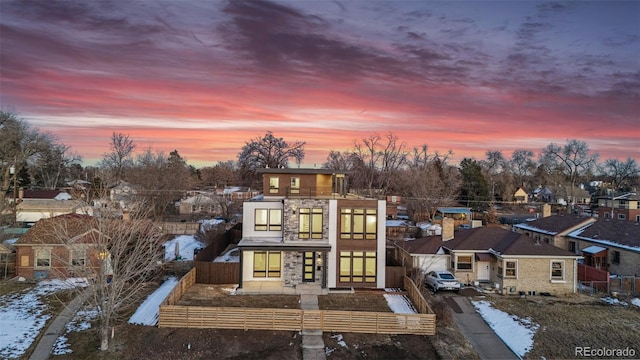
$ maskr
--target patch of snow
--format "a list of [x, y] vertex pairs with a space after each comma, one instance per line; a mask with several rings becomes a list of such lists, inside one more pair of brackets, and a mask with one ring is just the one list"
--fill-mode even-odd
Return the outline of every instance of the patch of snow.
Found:
[[611, 305], [615, 305], [628, 306], [628, 303], [627, 303], [616, 298], [608, 297], [603, 297], [599, 299], [605, 303]]
[[640, 298], [632, 298], [630, 302], [634, 305], [640, 307]]
[[387, 294], [383, 295], [386, 300], [388, 304], [390, 309], [395, 313], [406, 314], [416, 314], [417, 312], [410, 300], [405, 295]]
[[164, 243], [165, 253], [164, 261], [169, 261], [176, 260], [176, 243], [179, 247], [178, 250], [181, 260], [193, 260], [194, 256], [194, 250], [197, 249], [206, 247], [206, 245], [199, 241], [192, 235], [180, 235], [171, 240]]
[[51, 354], [55, 356], [60, 355], [70, 354], [73, 352], [69, 347], [68, 339], [66, 336], [62, 335], [57, 338], [55, 343], [54, 344], [52, 349]]
[[217, 257], [212, 261], [214, 262], [238, 262], [240, 261], [239, 254], [239, 250], [238, 248], [234, 248], [229, 250], [223, 254]]
[[533, 338], [540, 325], [533, 323], [529, 318], [522, 319], [499, 310], [492, 307], [490, 301], [472, 301], [472, 303], [482, 318], [513, 352], [521, 358], [533, 348]]
[[222, 219], [203, 219], [205, 220], [201, 220], [197, 221], [201, 224], [200, 227], [200, 232], [204, 234], [207, 231], [211, 229], [219, 224], [225, 223], [226, 222]]
[[175, 277], [169, 277], [162, 285], [146, 298], [142, 304], [138, 307], [136, 311], [131, 317], [128, 322], [131, 324], [137, 324], [151, 326], [157, 325], [159, 313], [159, 306], [165, 299], [178, 283], [179, 279]]
[[73, 278], [68, 281], [58, 279], [46, 280], [40, 282], [33, 287], [25, 290], [0, 296], [0, 358], [17, 358], [22, 357], [45, 326], [46, 322], [51, 316], [46, 314], [47, 306], [41, 301], [42, 297], [55, 293], [61, 290], [72, 289], [86, 283], [86, 279]]
[[237, 286], [233, 288], [221, 288], [221, 290], [225, 291], [230, 295], [236, 295]]
[[54, 199], [57, 200], [70, 200], [72, 199], [71, 195], [65, 192], [61, 192], [57, 195], [56, 195]]
[[91, 320], [98, 318], [98, 309], [86, 307], [84, 309], [80, 310], [74, 315], [73, 319], [66, 324], [66, 330], [64, 335], [59, 336], [54, 344], [52, 351], [52, 355], [63, 355], [72, 353], [67, 335], [71, 332], [78, 332], [85, 331], [91, 328]]
[[339, 345], [343, 347], [348, 348], [348, 346], [344, 340], [343, 337], [344, 336], [340, 334], [337, 334], [330, 336], [330, 337], [337, 340], [336, 341]]

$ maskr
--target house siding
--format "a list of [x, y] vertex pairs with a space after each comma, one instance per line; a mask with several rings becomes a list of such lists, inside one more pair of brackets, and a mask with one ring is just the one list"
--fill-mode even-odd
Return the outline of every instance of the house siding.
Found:
[[[576, 276], [576, 271], [577, 263], [575, 259], [565, 258], [511, 258], [505, 257], [504, 261], [517, 261], [517, 278], [500, 278], [496, 275], [493, 279], [500, 284], [503, 294], [518, 294], [518, 292], [523, 291], [527, 293], [535, 291], [537, 295], [543, 292], [547, 292], [554, 295], [566, 295], [574, 292]], [[564, 261], [565, 266], [564, 273], [564, 280], [561, 282], [551, 282], [551, 261]]]

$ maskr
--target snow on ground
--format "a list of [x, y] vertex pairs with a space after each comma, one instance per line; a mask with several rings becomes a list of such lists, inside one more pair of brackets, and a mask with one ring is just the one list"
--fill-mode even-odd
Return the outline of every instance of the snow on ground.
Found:
[[631, 298], [631, 303], [636, 306], [640, 307], [640, 298], [633, 298], [632, 300]]
[[487, 301], [472, 301], [472, 303], [482, 318], [513, 352], [521, 358], [533, 347], [533, 338], [540, 325], [532, 323], [530, 319], [522, 319], [491, 307], [491, 303]]
[[615, 305], [628, 306], [628, 303], [624, 301], [620, 301], [619, 299], [610, 297], [604, 297], [600, 298], [600, 300], [605, 303], [611, 305]]
[[229, 250], [223, 254], [215, 258], [213, 262], [239, 262], [239, 250], [238, 248], [234, 248]]
[[395, 313], [408, 314], [416, 314], [417, 312], [413, 306], [410, 300], [404, 295], [388, 294], [384, 294], [384, 298], [385, 298], [388, 304], [390, 309]]
[[68, 339], [66, 335], [72, 332], [78, 332], [87, 330], [91, 328], [91, 321], [98, 317], [98, 313], [97, 309], [85, 306], [86, 307], [78, 311], [70, 322], [66, 324], [66, 329], [65, 334], [59, 336], [54, 344], [52, 351], [52, 355], [63, 355], [72, 353]]
[[203, 235], [207, 231], [220, 224], [225, 222], [225, 220], [221, 219], [207, 219], [198, 221], [201, 225], [200, 226], [200, 230]]
[[4, 359], [17, 358], [22, 356], [42, 330], [50, 316], [47, 312], [47, 306], [40, 298], [65, 289], [71, 289], [80, 286], [86, 286], [86, 279], [73, 278], [66, 281], [57, 279], [41, 281], [32, 288], [0, 296], [0, 358]]
[[179, 279], [175, 277], [170, 277], [155, 291], [146, 298], [131, 317], [128, 322], [132, 324], [137, 324], [151, 326], [157, 325], [159, 313], [159, 306], [174, 288], [179, 281]]
[[164, 261], [169, 261], [176, 260], [176, 244], [179, 244], [179, 248], [177, 249], [182, 260], [193, 260], [194, 256], [194, 250], [200, 248], [206, 247], [206, 245], [199, 241], [192, 235], [180, 235], [171, 240], [164, 243], [165, 253]]

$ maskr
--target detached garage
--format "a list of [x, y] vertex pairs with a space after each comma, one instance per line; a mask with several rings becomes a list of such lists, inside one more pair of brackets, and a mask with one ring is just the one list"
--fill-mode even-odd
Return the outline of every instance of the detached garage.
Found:
[[443, 271], [448, 270], [450, 260], [450, 256], [444, 252], [441, 246], [442, 242], [441, 237], [435, 236], [399, 241], [395, 243], [399, 250], [403, 264], [406, 265], [408, 261], [412, 263], [414, 268], [419, 268], [425, 273], [432, 271]]

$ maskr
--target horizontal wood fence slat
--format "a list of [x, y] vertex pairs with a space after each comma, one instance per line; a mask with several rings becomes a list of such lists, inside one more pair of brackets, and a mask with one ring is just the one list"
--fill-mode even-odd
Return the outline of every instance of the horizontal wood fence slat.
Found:
[[196, 267], [183, 277], [159, 307], [158, 327], [195, 328], [239, 329], [248, 330], [280, 330], [287, 331], [320, 330], [326, 332], [343, 332], [393, 334], [436, 335], [436, 316], [431, 310], [428, 305], [411, 280], [405, 276], [405, 286], [409, 287], [408, 294], [425, 303], [415, 305], [424, 313], [416, 314], [407, 314], [349, 311], [260, 308], [216, 307], [186, 306], [176, 305], [186, 290], [194, 284], [196, 279]]
[[344, 332], [390, 334], [404, 334], [435, 335], [435, 314], [406, 314], [348, 311], [252, 308], [205, 307], [170, 305], [160, 305], [158, 327], [201, 328], [235, 329], [252, 330], [280, 330], [287, 331], [320, 330], [327, 332]]

